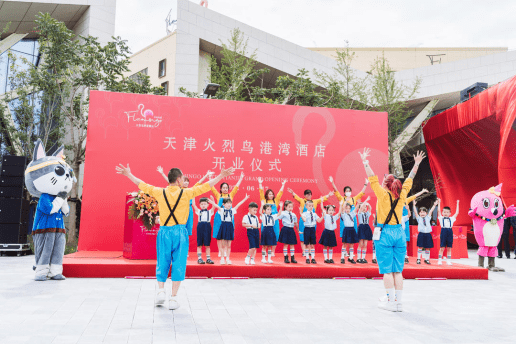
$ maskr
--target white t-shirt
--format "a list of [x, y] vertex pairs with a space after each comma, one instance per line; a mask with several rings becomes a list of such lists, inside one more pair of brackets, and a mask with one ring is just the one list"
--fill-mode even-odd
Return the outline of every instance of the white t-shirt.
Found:
[[208, 209], [204, 210], [198, 210], [197, 209], [196, 214], [199, 215], [198, 220], [200, 222], [210, 222], [211, 219], [214, 213], [213, 209], [207, 210]]
[[[242, 224], [248, 224], [256, 226], [258, 229], [259, 227], [259, 221], [258, 216], [249, 214], [246, 215], [245, 214], [242, 220]], [[246, 227], [249, 228], [251, 227]]]
[[418, 232], [423, 233], [430, 233], [432, 232], [431, 221], [431, 215], [428, 215], [424, 218], [419, 216], [417, 217], [418, 227]]
[[234, 216], [237, 212], [234, 210], [233, 209], [227, 210], [224, 208], [222, 208], [218, 210], [219, 215], [220, 214], [222, 223], [223, 222], [232, 222], [234, 218]]
[[351, 211], [348, 215], [348, 213], [342, 213], [341, 215], [341, 219], [342, 219], [344, 223], [344, 227], [354, 227], [354, 219], [356, 215], [355, 211]]
[[279, 214], [270, 215], [262, 214], [260, 218], [263, 226], [265, 227], [265, 226], [269, 227], [274, 226], [276, 220], [278, 220]]
[[337, 222], [340, 216], [340, 214], [337, 214], [332, 216], [328, 214], [327, 213], [324, 217], [325, 225], [325, 229], [333, 231], [337, 228]]
[[294, 213], [286, 211], [282, 211], [278, 218], [279, 220], [283, 220], [282, 221], [283, 226], [287, 227], [294, 228], [296, 223], [297, 223], [297, 217]]
[[454, 223], [456, 220], [457, 219], [453, 216], [451, 217], [447, 217], [439, 216], [438, 218], [440, 222], [441, 226], [441, 228], [452, 228]]
[[303, 213], [303, 217], [307, 220], [305, 221], [304, 222], [304, 226], [307, 227], [316, 227], [317, 222], [316, 222], [319, 218], [319, 216], [313, 211], [309, 212], [307, 211]]

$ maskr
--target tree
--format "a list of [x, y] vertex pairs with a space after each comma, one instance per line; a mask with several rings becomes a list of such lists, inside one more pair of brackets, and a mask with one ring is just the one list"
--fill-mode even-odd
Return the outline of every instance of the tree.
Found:
[[[244, 39], [244, 35], [237, 27], [231, 31], [231, 37], [226, 44], [221, 41], [222, 51], [221, 65], [219, 65], [216, 58], [212, 56], [210, 58], [211, 78], [211, 82], [220, 85], [220, 87], [213, 99], [236, 100], [245, 101], [250, 99], [252, 94], [252, 86], [263, 74], [267, 74], [270, 70], [266, 68], [260, 69], [255, 69], [258, 62], [256, 60], [256, 50], [250, 53], [248, 49], [248, 39]], [[182, 86], [179, 91], [189, 97], [199, 98], [202, 96], [197, 93], [188, 91]]]
[[[27, 119], [24, 123], [19, 119], [17, 125], [12, 125], [7, 129], [16, 133], [23, 145], [31, 146], [35, 138], [43, 136], [47, 147], [49, 142], [64, 142], [67, 153], [67, 160], [79, 180], [80, 169], [85, 157], [85, 146], [88, 118], [89, 92], [93, 90], [103, 90], [121, 92], [164, 94], [163, 88], [150, 86], [149, 76], [140, 75], [140, 83], [123, 77], [123, 73], [128, 71], [129, 62], [128, 58], [129, 50], [127, 44], [119, 37], [113, 37], [112, 41], [102, 46], [95, 37], [78, 37], [61, 22], [46, 14], [39, 13], [36, 20], [42, 62], [37, 66], [27, 61], [28, 69], [16, 71], [11, 78], [19, 83], [14, 84], [12, 100], [15, 95], [19, 103], [15, 109], [15, 118]], [[71, 197], [68, 238], [68, 243], [74, 243], [76, 239], [76, 204], [79, 182], [71, 190]], [[30, 95], [39, 94], [38, 104], [29, 103]], [[41, 111], [37, 114], [37, 106], [41, 106]], [[32, 156], [29, 150], [27, 156]]]

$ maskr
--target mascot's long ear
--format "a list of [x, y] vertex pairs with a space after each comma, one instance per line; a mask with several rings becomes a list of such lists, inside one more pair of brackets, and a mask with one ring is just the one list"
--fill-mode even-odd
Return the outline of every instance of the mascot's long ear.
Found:
[[62, 147], [59, 147], [53, 155], [54, 156], [62, 160], [64, 156], [64, 146], [60, 146]]
[[41, 139], [38, 139], [35, 144], [35, 146], [33, 156], [33, 161], [39, 160], [40, 159], [47, 156], [46, 155], [45, 150], [42, 142]]
[[500, 184], [495, 187], [495, 191], [501, 193], [502, 189], [502, 187], [503, 183]]

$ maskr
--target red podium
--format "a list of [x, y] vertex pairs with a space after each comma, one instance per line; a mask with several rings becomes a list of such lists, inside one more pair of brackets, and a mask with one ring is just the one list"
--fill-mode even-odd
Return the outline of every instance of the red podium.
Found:
[[[454, 238], [452, 252], [452, 259], [468, 258], [467, 241], [467, 227], [463, 226], [455, 226], [451, 229], [453, 230]], [[430, 257], [433, 259], [437, 259], [439, 254], [440, 246], [440, 238], [441, 226], [432, 226], [432, 235], [434, 246], [430, 251]], [[418, 247], [417, 249], [418, 226], [410, 226], [411, 238], [410, 242], [408, 244], [408, 254], [413, 257], [417, 257]]]
[[150, 232], [146, 229], [141, 220], [130, 220], [127, 215], [128, 213], [130, 204], [127, 202], [133, 197], [127, 195], [126, 200], [125, 213], [126, 215], [124, 225], [124, 236], [123, 257], [128, 259], [151, 260], [156, 260], [156, 240], [159, 229], [159, 225], [155, 225]]

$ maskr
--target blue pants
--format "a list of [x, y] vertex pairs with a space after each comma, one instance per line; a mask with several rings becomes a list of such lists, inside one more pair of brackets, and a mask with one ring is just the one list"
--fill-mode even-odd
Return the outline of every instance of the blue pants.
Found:
[[176, 225], [174, 226], [161, 226], [157, 236], [157, 254], [156, 277], [158, 282], [166, 282], [171, 264], [172, 262], [172, 272], [171, 277], [172, 281], [182, 281], [185, 279], [186, 265], [189, 246], [189, 239], [187, 225]]
[[385, 225], [382, 230], [380, 240], [374, 242], [380, 274], [386, 274], [396, 272], [402, 272], [404, 267], [404, 261], [406, 253], [406, 238], [405, 233], [401, 225]]

